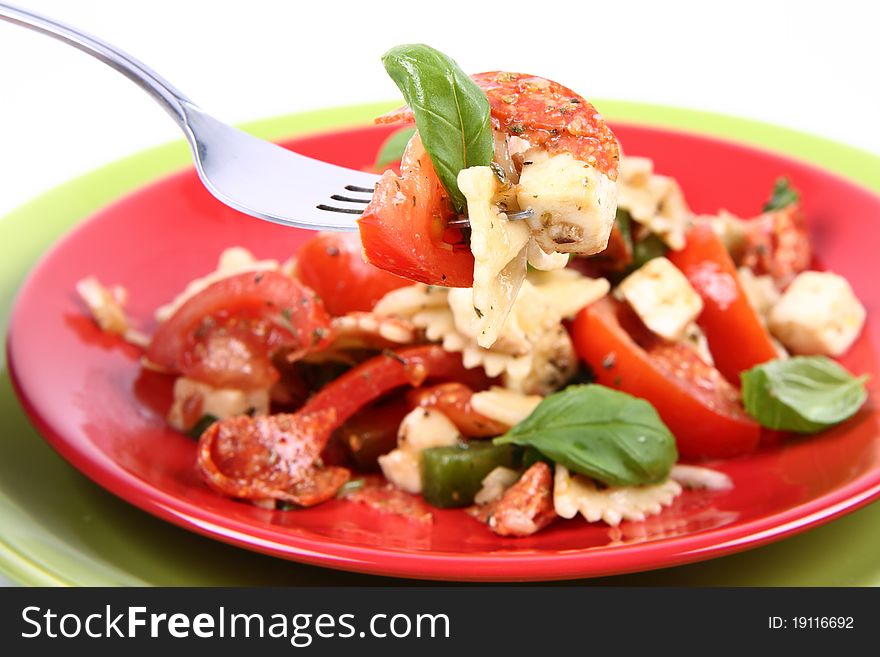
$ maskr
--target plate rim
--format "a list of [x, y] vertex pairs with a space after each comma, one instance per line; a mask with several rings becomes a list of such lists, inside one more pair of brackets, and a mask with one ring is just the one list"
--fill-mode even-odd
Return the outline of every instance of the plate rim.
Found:
[[[611, 120], [721, 139], [755, 149], [742, 128], [751, 126], [759, 136], [769, 132], [782, 135], [782, 142], [769, 144], [763, 135], [757, 148], [809, 163], [831, 173], [876, 193], [880, 188], [880, 183], [869, 175], [871, 169], [880, 169], [880, 157], [847, 145], [759, 122], [700, 111], [620, 101], [605, 101], [601, 105]], [[751, 535], [759, 526], [770, 525], [776, 530], [749, 540], [742, 536], [710, 548], [676, 553], [676, 561], [664, 560], [664, 567], [717, 556], [763, 544], [823, 523], [866, 504], [880, 495], [880, 472], [873, 477], [861, 477], [834, 493], [774, 516], [777, 522], [758, 519], [740, 526], [743, 531], [730, 533]], [[373, 103], [276, 117], [250, 124], [245, 128], [271, 138], [291, 137], [358, 125], [394, 103]], [[114, 190], [108, 195], [112, 203], [143, 186], [175, 172], [188, 159], [181, 141], [142, 152], [106, 166], [53, 189], [10, 214], [1, 221], [23, 212], [49, 196], [70, 193], [81, 181], [110, 174], [122, 166], [136, 170], [152, 161], [155, 172], [131, 183], [126, 191]], [[509, 561], [517, 561], [527, 567], [533, 559], [545, 564], [551, 559], [560, 562], [562, 571], [550, 578], [568, 578], [585, 575], [563, 568], [571, 558], [585, 562], [585, 551], [566, 557], [533, 554], [528, 557], [509, 556], [479, 557], [455, 555], [422, 554], [361, 546], [344, 546], [352, 556], [395, 553], [414, 564], [443, 561], [460, 568], [463, 558], [469, 562], [491, 560], [509, 567]], [[24, 404], [30, 418], [43, 436], [62, 456], [90, 478], [131, 504], [186, 528], [224, 541], [254, 549], [253, 543], [235, 541], [169, 512], [164, 508], [154, 509], [143, 503], [145, 498], [133, 499], [105, 482], [74, 456], [74, 451], [60, 448], [61, 441], [37, 419], [31, 409]], [[5, 544], [0, 530], [0, 570], [13, 569], [18, 573], [31, 565], [33, 576], [41, 582], [63, 579], [32, 562], [27, 555]], [[299, 554], [297, 560], [324, 566], [387, 575], [387, 570], [367, 564], [327, 563], [325, 554]], [[871, 165], [860, 169], [858, 179], [828, 164], [828, 158], [820, 153], [832, 149], [849, 164], [861, 160]], [[630, 552], [649, 554], [662, 549], [662, 545], [639, 544], [615, 549], [625, 556]], [[470, 581], [513, 581], [533, 578], [488, 575]], [[103, 198], [95, 207], [71, 219], [73, 225], [109, 203]], [[643, 565], [635, 559], [631, 569], [612, 568], [614, 573], [630, 572], [658, 566]], [[793, 135], [797, 137], [798, 153], [780, 145], [791, 140]], [[409, 573], [397, 572], [397, 576], [426, 577], [425, 573], [416, 570]], [[681, 544], [696, 541], [700, 536], [679, 538]], [[167, 495], [138, 480], [139, 487]], [[588, 576], [601, 576], [611, 572], [592, 570]], [[55, 243], [70, 231], [52, 235]], [[285, 546], [285, 557], [290, 558], [290, 546]], [[449, 579], [448, 575], [435, 573], [436, 578]], [[241, 523], [251, 533], [253, 526]], [[716, 129], [705, 129], [713, 121]], [[14, 372], [10, 372], [17, 392]], [[314, 547], [319, 548], [323, 541], [317, 541]], [[779, 516], [789, 519], [780, 523]], [[711, 533], [723, 533], [721, 528]], [[545, 574], [537, 579], [549, 579]], [[267, 548], [269, 554], [278, 554]]]

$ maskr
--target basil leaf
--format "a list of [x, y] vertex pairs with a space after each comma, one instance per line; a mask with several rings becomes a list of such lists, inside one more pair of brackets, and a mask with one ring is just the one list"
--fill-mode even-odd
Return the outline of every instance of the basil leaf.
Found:
[[415, 128], [410, 127], [406, 127], [398, 130], [391, 134], [382, 145], [379, 150], [375, 164], [375, 169], [380, 170], [390, 164], [400, 161], [407, 145], [415, 132]]
[[652, 233], [634, 243], [633, 249], [633, 259], [631, 266], [633, 271], [639, 268], [651, 260], [666, 255], [668, 248], [659, 236]]
[[631, 225], [632, 221], [630, 212], [622, 207], [617, 207], [615, 221], [628, 247], [632, 250], [633, 244], [632, 233], [632, 229]]
[[466, 167], [490, 165], [494, 152], [494, 144], [490, 121], [490, 107], [486, 95], [471, 78], [467, 76], [451, 58], [424, 44], [407, 44], [392, 48], [382, 58], [386, 70], [402, 92], [407, 103], [412, 110], [420, 136], [439, 178], [459, 212], [465, 207], [466, 201], [457, 184], [457, 174]]
[[570, 470], [590, 477], [608, 485], [621, 486], [655, 483], [665, 479], [678, 456], [674, 437], [648, 401], [600, 385], [590, 384], [569, 387], [545, 398], [529, 416], [493, 442], [531, 446], [550, 459], [565, 466]]
[[773, 429], [803, 433], [815, 433], [847, 419], [857, 412], [867, 399], [865, 384], [867, 376], [855, 377], [834, 361], [824, 356], [801, 356], [788, 359], [771, 361], [757, 366], [741, 374], [743, 401], [746, 411], [763, 426]]
[[218, 421], [218, 418], [209, 414], [205, 414], [188, 430], [186, 432], [191, 438], [199, 439], [204, 432], [213, 424]]
[[782, 209], [799, 201], [800, 195], [798, 191], [793, 188], [787, 178], [781, 177], [775, 181], [773, 190], [770, 198], [765, 204], [763, 208], [763, 212], [768, 212]]

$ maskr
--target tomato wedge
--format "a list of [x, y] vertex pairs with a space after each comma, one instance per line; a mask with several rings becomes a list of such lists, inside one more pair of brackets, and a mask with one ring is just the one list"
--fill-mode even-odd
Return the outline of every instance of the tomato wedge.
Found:
[[680, 454], [686, 458], [728, 458], [753, 451], [759, 443], [760, 428], [741, 407], [737, 390], [716, 370], [700, 360], [692, 350], [683, 345], [664, 343], [650, 333], [626, 305], [609, 296], [582, 310], [576, 317], [572, 326], [573, 343], [578, 354], [593, 370], [599, 383], [647, 400], [655, 407], [664, 422], [675, 436]]
[[273, 354], [285, 349], [291, 361], [310, 350], [322, 348], [330, 339], [330, 317], [313, 292], [298, 282], [278, 272], [266, 271], [239, 274], [217, 281], [185, 302], [168, 320], [159, 326], [146, 353], [148, 360], [170, 371], [176, 372], [218, 387], [249, 389], [270, 387], [280, 376], [271, 361]]
[[376, 184], [375, 191], [363, 214], [358, 221], [364, 256], [367, 262], [398, 276], [427, 284], [469, 288], [473, 283], [474, 258], [467, 245], [448, 243], [447, 222], [456, 215], [417, 133], [409, 143], [403, 156], [400, 177], [392, 171], [386, 171]]
[[704, 301], [704, 308], [697, 321], [704, 331], [717, 369], [734, 385], [739, 386], [740, 373], [756, 365], [777, 358], [777, 353], [769, 334], [748, 299], [739, 281], [734, 263], [720, 239], [709, 224], [697, 224], [687, 233], [687, 242], [684, 249], [676, 252], [669, 252], [668, 257], [685, 275]]
[[315, 291], [331, 315], [339, 316], [356, 311], [370, 311], [379, 299], [392, 290], [412, 284], [412, 281], [394, 275], [366, 262], [363, 256], [360, 237], [353, 233], [320, 233], [305, 243], [296, 254], [295, 276], [305, 285]]

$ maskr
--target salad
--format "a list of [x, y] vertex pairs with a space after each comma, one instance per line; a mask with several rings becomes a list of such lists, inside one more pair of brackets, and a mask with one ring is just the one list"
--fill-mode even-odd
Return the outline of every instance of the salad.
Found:
[[166, 374], [174, 392], [167, 423], [198, 440], [196, 467], [207, 485], [223, 496], [292, 513], [337, 498], [430, 525], [434, 508], [460, 508], [474, 517], [474, 529], [513, 538], [530, 535], [563, 518], [616, 525], [661, 513], [689, 488], [724, 489], [736, 484], [704, 461], [741, 456], [793, 434], [814, 434], [854, 416], [866, 401], [865, 381], [832, 360], [846, 352], [861, 332], [867, 314], [847, 281], [833, 272], [812, 270], [812, 250], [797, 191], [781, 177], [753, 218], [693, 214], [676, 180], [655, 171], [651, 159], [623, 153], [613, 132], [588, 100], [558, 83], [536, 76], [498, 71], [467, 76], [452, 59], [426, 45], [393, 47], [382, 60], [408, 105], [376, 120], [398, 126], [378, 153], [377, 168], [384, 171], [354, 233], [317, 234], [287, 261], [262, 260], [234, 245], [221, 254], [216, 270], [195, 280], [156, 312], [157, 328], [150, 336], [137, 329], [125, 314], [126, 291], [87, 277], [77, 290], [101, 328], [143, 348], [142, 366]]

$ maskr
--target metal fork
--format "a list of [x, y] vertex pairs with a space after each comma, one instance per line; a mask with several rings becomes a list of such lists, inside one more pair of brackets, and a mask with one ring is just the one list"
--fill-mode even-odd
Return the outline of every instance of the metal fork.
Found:
[[[84, 51], [120, 72], [141, 87], [169, 113], [185, 134], [200, 178], [207, 189], [222, 202], [242, 212], [274, 223], [308, 229], [331, 231], [353, 231], [357, 229], [354, 215], [360, 215], [369, 198], [354, 197], [342, 192], [371, 194], [379, 176], [330, 164], [298, 154], [229, 126], [207, 114], [167, 81], [138, 60], [98, 38], [39, 14], [0, 2], [0, 19], [43, 33]], [[315, 202], [323, 199], [338, 201], [341, 206]]]

